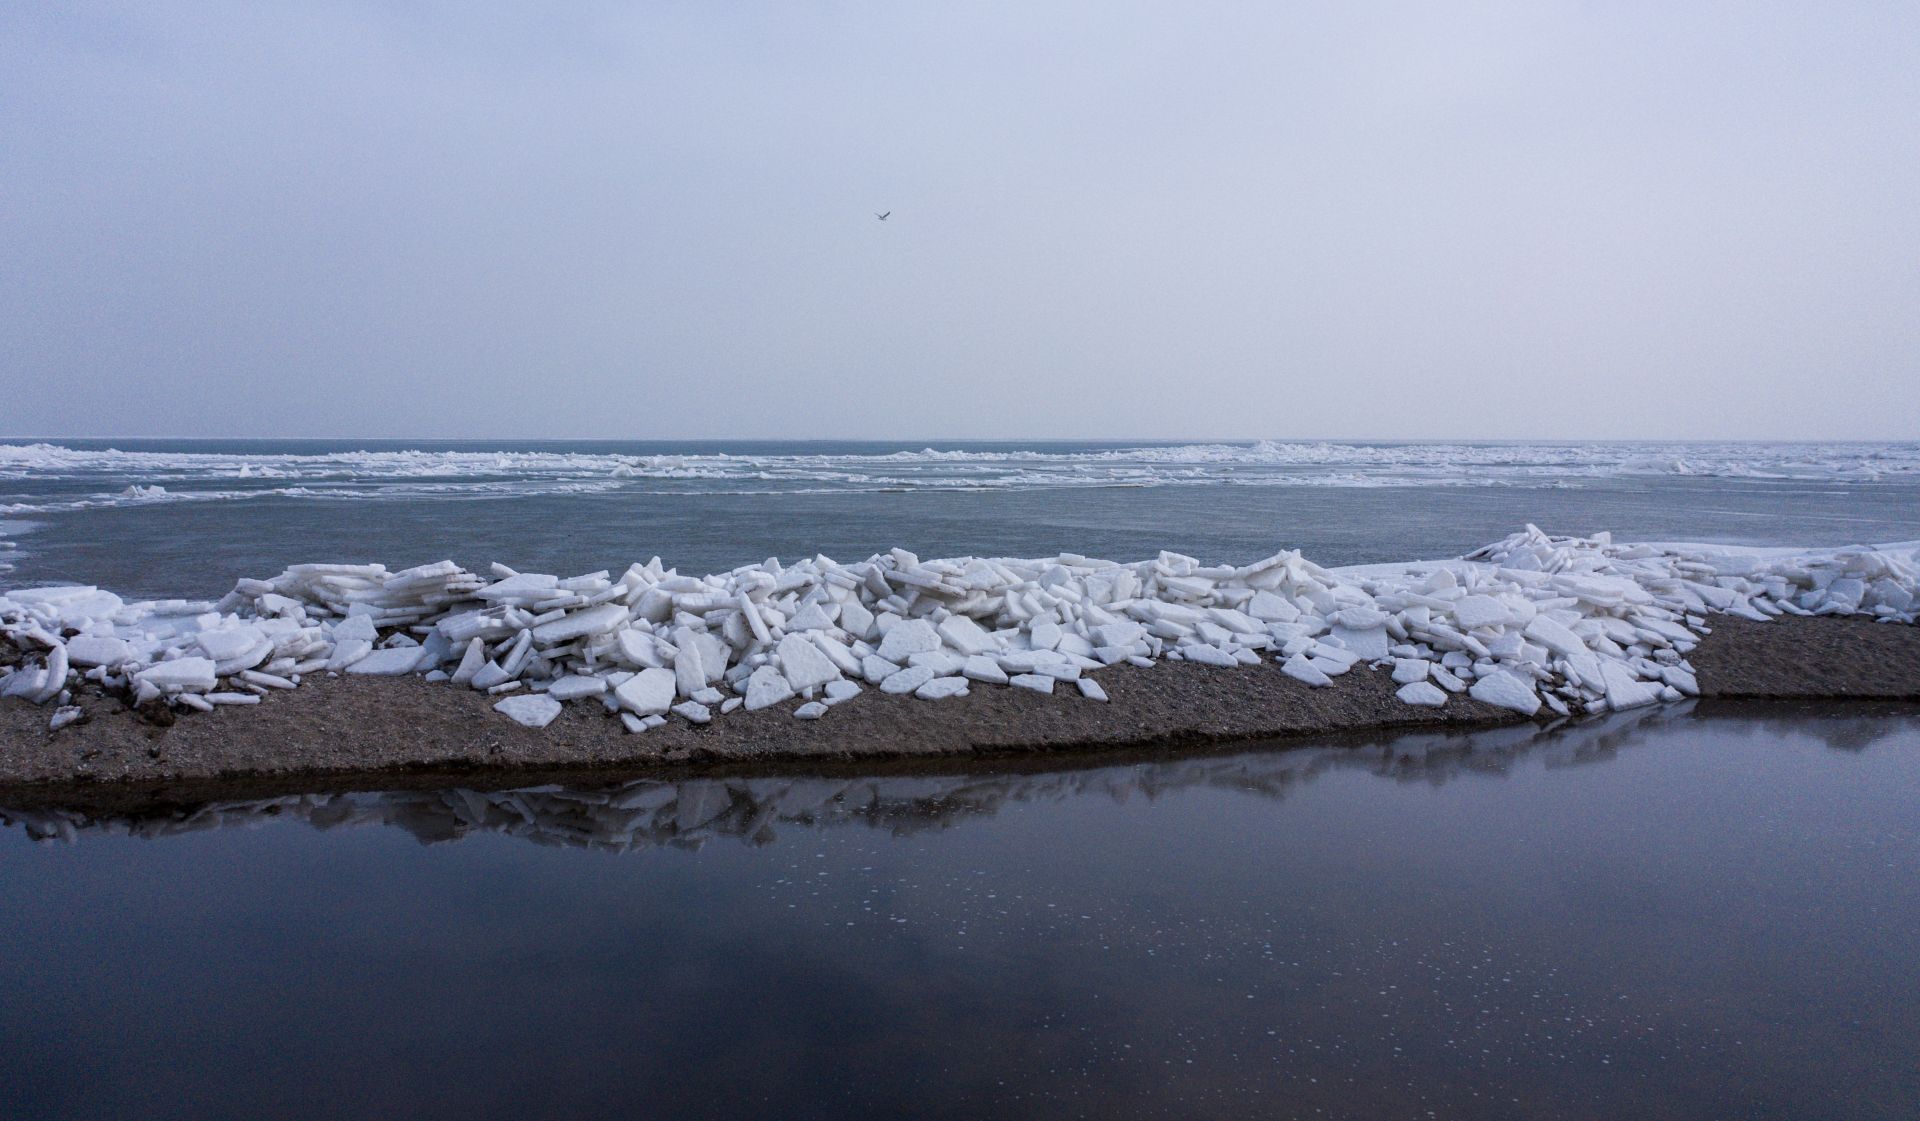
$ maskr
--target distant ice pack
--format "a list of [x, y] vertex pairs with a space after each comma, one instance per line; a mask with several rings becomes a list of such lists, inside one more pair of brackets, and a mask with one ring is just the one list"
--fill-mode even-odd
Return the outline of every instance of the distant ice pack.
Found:
[[300, 498], [358, 498], [595, 493], [661, 487], [705, 493], [914, 490], [995, 490], [1131, 486], [1557, 486], [1572, 480], [1638, 475], [1663, 475], [1816, 480], [1844, 483], [1920, 477], [1920, 444], [1354, 443], [1261, 441], [1243, 444], [1193, 444], [1039, 450], [991, 447], [801, 454], [628, 454], [576, 451], [356, 450], [315, 455], [80, 449], [54, 444], [0, 444], [0, 479], [90, 484], [40, 496], [29, 491], [0, 504], [0, 516], [155, 503], [245, 500], [270, 495]]

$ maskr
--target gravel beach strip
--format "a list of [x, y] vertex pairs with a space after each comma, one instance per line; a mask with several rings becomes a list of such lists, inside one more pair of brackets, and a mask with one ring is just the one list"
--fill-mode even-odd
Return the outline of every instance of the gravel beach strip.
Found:
[[[678, 720], [639, 735], [628, 734], [615, 715], [577, 704], [543, 730], [524, 728], [492, 711], [487, 695], [412, 678], [339, 677], [268, 696], [259, 704], [184, 716], [164, 726], [126, 708], [96, 703], [89, 720], [50, 733], [41, 707], [0, 699], [0, 804], [124, 802], [150, 796], [172, 801], [198, 787], [209, 791], [374, 788], [393, 781], [490, 784], [563, 773], [581, 780], [645, 774], [940, 760], [1037, 757], [1132, 748], [1174, 749], [1369, 730], [1459, 728], [1521, 722], [1517, 715], [1456, 694], [1440, 709], [1401, 704], [1388, 670], [1359, 667], [1327, 687], [1309, 688], [1270, 663], [1230, 669], [1170, 661], [1148, 667], [1116, 666], [1098, 675], [1111, 700], [1102, 704], [1074, 694], [990, 689], [935, 703], [868, 690], [817, 720], [794, 720], [792, 703], [699, 727]], [[1784, 618], [1767, 623], [1716, 615], [1712, 632], [1691, 656], [1706, 698], [1920, 699], [1920, 627], [1880, 624], [1858, 617]]]

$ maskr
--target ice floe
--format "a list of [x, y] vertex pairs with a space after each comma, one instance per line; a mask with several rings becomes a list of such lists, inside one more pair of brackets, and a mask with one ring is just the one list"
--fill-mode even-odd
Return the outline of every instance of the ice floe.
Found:
[[1717, 611], [1763, 620], [1783, 614], [1862, 614], [1898, 624], [1914, 622], [1920, 544], [1797, 550], [1678, 544], [1615, 544], [1608, 535], [1556, 538], [1533, 527], [1457, 560], [1326, 569], [1290, 551], [1245, 566], [1209, 565], [1175, 552], [1128, 564], [1083, 557], [922, 559], [900, 548], [846, 565], [823, 556], [693, 577], [651, 562], [566, 578], [493, 566], [483, 576], [446, 561], [393, 572], [379, 565], [299, 564], [270, 579], [243, 579], [220, 602], [128, 601], [96, 587], [27, 588], [0, 594], [0, 633], [27, 656], [0, 677], [0, 695], [62, 706], [52, 723], [66, 723], [79, 678], [142, 704], [158, 700], [189, 709], [255, 701], [315, 673], [420, 675], [507, 697], [493, 706], [508, 718], [541, 728], [569, 701], [601, 706], [641, 732], [674, 716], [695, 724], [799, 701], [794, 714], [815, 719], [868, 686], [930, 700], [962, 696], [979, 683], [1103, 701], [1107, 690], [1089, 677], [1114, 664], [1180, 660], [1230, 670], [1267, 661], [1312, 687], [1366, 665], [1389, 670], [1406, 704], [1439, 706], [1458, 693], [1526, 715], [1625, 710], [1698, 693], [1687, 656]]
[[1247, 443], [1078, 448], [963, 447], [776, 453], [745, 449], [732, 453], [519, 450], [357, 449], [308, 454], [78, 448], [55, 444], [0, 444], [0, 478], [60, 483], [0, 504], [0, 516], [131, 505], [244, 500], [265, 497], [338, 499], [592, 493], [666, 486], [718, 493], [924, 489], [1001, 490], [1068, 487], [1252, 485], [1348, 487], [1409, 486], [1553, 486], [1580, 479], [1653, 475], [1871, 482], [1920, 476], [1920, 444], [1588, 443], [1354, 443], [1257, 441]]

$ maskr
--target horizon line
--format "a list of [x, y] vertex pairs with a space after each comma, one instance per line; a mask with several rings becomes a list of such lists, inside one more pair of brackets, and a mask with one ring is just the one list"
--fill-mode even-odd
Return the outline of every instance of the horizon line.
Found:
[[299, 435], [289, 436], [236, 435], [230, 436], [184, 435], [0, 435], [0, 443], [57, 444], [66, 441], [282, 442], [479, 443], [794, 443], [938, 444], [943, 443], [1005, 444], [1036, 443], [1179, 444], [1331, 443], [1336, 444], [1392, 443], [1413, 444], [1475, 443], [1556, 444], [1611, 443], [1711, 444], [1811, 443], [1826, 444], [1889, 444], [1920, 443], [1920, 436], [1787, 436], [1779, 435], [1724, 437], [1600, 436], [1165, 436], [922, 436], [900, 437], [846, 436], [508, 436], [504, 435], [442, 436]]

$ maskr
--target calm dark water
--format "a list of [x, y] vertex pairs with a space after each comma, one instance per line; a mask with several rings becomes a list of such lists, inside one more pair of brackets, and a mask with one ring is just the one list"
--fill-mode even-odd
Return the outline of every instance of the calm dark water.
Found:
[[1797, 711], [1657, 712], [1538, 737], [1510, 730], [1031, 773], [639, 783], [608, 791], [440, 792], [302, 799], [215, 808], [190, 821], [93, 822], [16, 814], [1, 841], [0, 1114], [10, 1117], [1006, 1117], [1913, 1118], [1920, 1104], [1920, 709]]

